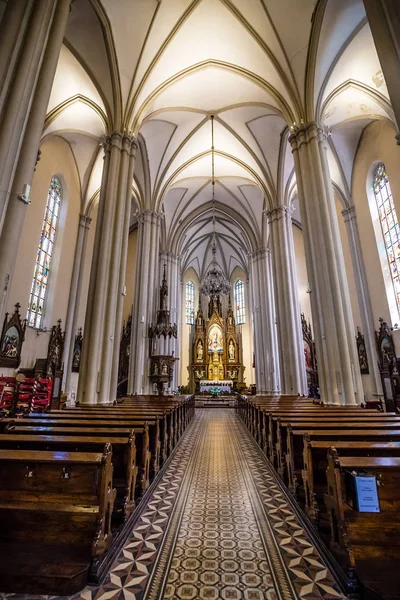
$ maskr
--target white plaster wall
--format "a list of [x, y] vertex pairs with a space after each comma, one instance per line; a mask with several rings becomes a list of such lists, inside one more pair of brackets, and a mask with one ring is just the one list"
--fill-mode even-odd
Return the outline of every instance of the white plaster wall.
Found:
[[[80, 208], [80, 185], [75, 161], [69, 145], [60, 137], [54, 137], [45, 141], [41, 147], [41, 159], [37, 166], [32, 185], [31, 196], [32, 203], [27, 209], [23, 230], [17, 253], [16, 268], [10, 292], [8, 307], [9, 312], [13, 311], [15, 303], [21, 303], [21, 316], [25, 317], [27, 309], [36, 256], [50, 182], [53, 175], [59, 176], [63, 186], [63, 197], [59, 224], [49, 281], [49, 290], [42, 327], [50, 329], [60, 318], [65, 325], [69, 294]], [[28, 327], [23, 345], [21, 359], [21, 367], [32, 367], [36, 359], [46, 357], [49, 337], [48, 333], [40, 332]]]
[[[392, 326], [385, 289], [380, 259], [377, 247], [374, 230], [369, 207], [368, 193], [371, 193], [372, 175], [373, 166], [382, 161], [386, 166], [389, 177], [397, 214], [400, 218], [400, 171], [399, 167], [400, 151], [394, 138], [396, 132], [392, 124], [387, 121], [375, 121], [366, 127], [361, 137], [355, 159], [352, 183], [352, 194], [356, 212], [362, 250], [366, 268], [367, 278], [375, 326], [377, 330], [379, 324], [378, 320], [380, 316]], [[400, 332], [394, 332], [394, 339], [397, 349], [397, 354], [400, 355]], [[353, 308], [353, 313], [355, 320], [355, 326], [360, 325], [359, 318], [359, 311]], [[352, 306], [354, 306], [354, 291], [352, 291]]]

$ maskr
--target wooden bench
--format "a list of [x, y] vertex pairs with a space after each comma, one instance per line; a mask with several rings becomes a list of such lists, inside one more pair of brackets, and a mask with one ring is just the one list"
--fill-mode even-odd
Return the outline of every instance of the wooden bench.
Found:
[[285, 442], [282, 442], [285, 436], [285, 429], [288, 423], [295, 425], [314, 422], [319, 423], [323, 422], [336, 424], [339, 420], [343, 422], [343, 418], [348, 422], [370, 422], [372, 420], [383, 422], [388, 420], [389, 416], [395, 418], [395, 413], [384, 415], [375, 411], [368, 412], [358, 409], [354, 411], [343, 411], [339, 408], [331, 410], [324, 410], [291, 412], [287, 412], [278, 411], [269, 413], [268, 418], [268, 427], [266, 424], [264, 429], [268, 429], [267, 437], [263, 442], [267, 449], [267, 455], [274, 466], [282, 469], [282, 454]]
[[337, 441], [348, 441], [387, 442], [400, 441], [400, 429], [386, 428], [380, 428], [378, 423], [375, 428], [373, 423], [370, 423], [367, 430], [363, 427], [359, 429], [354, 429], [352, 424], [347, 427], [345, 425], [341, 425], [336, 428], [314, 429], [294, 429], [289, 425], [287, 428], [286, 479], [289, 489], [296, 494], [299, 482], [302, 478], [304, 441], [304, 435], [308, 434], [310, 440], [322, 441], [329, 441], [333, 447]]
[[[136, 460], [136, 447], [134, 430], [112, 437], [113, 484], [117, 492], [114, 508], [113, 522], [125, 521], [134, 509], [138, 468]], [[35, 451], [40, 450], [70, 452], [100, 452], [111, 439], [108, 435], [89, 437], [85, 431], [85, 436], [74, 436], [22, 434], [5, 433], [0, 435], [0, 449]]]
[[107, 445], [102, 453], [63, 452], [12, 450], [0, 449], [0, 578], [2, 591], [33, 593], [70, 594], [79, 591], [86, 584], [86, 575], [92, 558], [101, 557], [110, 545], [112, 537], [111, 528], [111, 518], [116, 492], [113, 488], [112, 475], [111, 448]]
[[333, 442], [339, 456], [388, 456], [392, 457], [400, 456], [400, 441], [386, 442], [362, 441], [351, 441], [311, 440], [309, 434], [305, 434], [303, 440], [304, 447], [303, 454], [303, 460], [302, 479], [303, 483], [302, 490], [304, 493], [305, 511], [315, 522], [319, 522], [321, 511], [324, 512], [324, 495], [327, 491], [326, 469], [328, 465], [327, 453]]
[[[339, 457], [336, 450], [333, 448], [328, 451], [328, 466], [327, 473], [328, 491], [325, 501], [331, 524], [331, 547], [342, 560], [344, 564], [354, 568], [365, 590], [374, 594], [381, 598], [398, 598], [400, 587], [400, 572], [399, 568], [400, 550], [400, 457], [385, 457], [351, 456]], [[380, 512], [359, 512], [354, 505], [353, 482], [352, 471], [361, 474], [366, 471], [377, 478]]]
[[299, 429], [338, 429], [349, 429], [350, 427], [354, 430], [378, 426], [381, 428], [400, 428], [400, 417], [392, 416], [385, 416], [379, 415], [372, 417], [362, 415], [358, 416], [343, 415], [339, 413], [338, 415], [324, 417], [314, 416], [305, 418], [287, 417], [280, 417], [276, 418], [276, 439], [272, 441], [275, 442], [276, 460], [278, 472], [283, 476], [285, 467], [286, 446], [287, 436], [287, 429], [290, 424], [292, 430]]
[[66, 436], [95, 437], [99, 436], [106, 437], [111, 444], [114, 438], [134, 433], [136, 445], [136, 454], [138, 471], [137, 480], [137, 491], [136, 496], [140, 495], [150, 486], [150, 467], [151, 453], [149, 449], [149, 434], [147, 425], [140, 427], [105, 427], [89, 426], [84, 428], [81, 426], [63, 426], [65, 425], [54, 426], [47, 424], [41, 425], [31, 424], [25, 424], [21, 426], [21, 420], [10, 421], [4, 433], [10, 433], [18, 435], [24, 435], [31, 434], [36, 435], [59, 436]]
[[51, 413], [46, 415], [38, 414], [29, 415], [29, 418], [19, 419], [18, 422], [21, 426], [30, 424], [35, 425], [65, 426], [88, 427], [92, 426], [99, 427], [120, 427], [127, 428], [140, 427], [147, 425], [149, 432], [149, 448], [152, 455], [150, 466], [150, 476], [153, 477], [157, 474], [160, 468], [161, 448], [164, 455], [167, 453], [167, 447], [168, 435], [164, 418], [160, 419], [159, 415], [143, 415], [131, 414], [128, 416], [107, 416], [102, 413], [90, 415], [84, 412], [83, 413], [65, 414], [55, 414]]

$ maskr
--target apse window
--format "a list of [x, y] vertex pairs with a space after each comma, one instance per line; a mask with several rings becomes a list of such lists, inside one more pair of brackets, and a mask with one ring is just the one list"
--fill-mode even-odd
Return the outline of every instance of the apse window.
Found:
[[[373, 187], [379, 218], [386, 256], [385, 264], [383, 270], [384, 278], [388, 280], [389, 284], [386, 288], [389, 305], [391, 309], [391, 315], [393, 320], [398, 320], [400, 308], [400, 283], [399, 279], [400, 269], [400, 229], [394, 204], [390, 184], [385, 165], [381, 163], [374, 172]], [[390, 277], [387, 277], [387, 266], [390, 272]]]
[[244, 282], [240, 279], [236, 281], [234, 288], [235, 303], [236, 311], [236, 323], [240, 325], [245, 323], [245, 305], [244, 286]]
[[27, 317], [28, 325], [35, 328], [40, 328], [42, 325], [44, 314], [46, 298], [51, 267], [51, 263], [54, 247], [60, 210], [62, 195], [62, 188], [60, 180], [54, 176], [51, 180], [50, 187], [48, 193], [47, 200], [37, 254], [28, 306]]
[[186, 282], [186, 324], [193, 325], [195, 320], [194, 304], [195, 300], [195, 284], [191, 281]]

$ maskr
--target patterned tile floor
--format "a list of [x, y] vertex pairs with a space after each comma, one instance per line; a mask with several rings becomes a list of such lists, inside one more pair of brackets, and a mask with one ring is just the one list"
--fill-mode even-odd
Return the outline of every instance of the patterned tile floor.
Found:
[[[74, 596], [72, 600], [154, 600], [163, 598], [171, 600], [215, 599], [234, 600], [281, 600], [303, 598], [310, 600], [331, 600], [345, 598], [291, 505], [285, 491], [269, 464], [232, 410], [226, 409], [196, 410], [196, 416], [177, 449], [150, 499], [142, 509], [132, 532], [103, 586], [89, 587]], [[27, 595], [25, 600], [56, 600], [55, 596], [49, 597]], [[0, 598], [18, 600], [21, 596], [0, 594]]]

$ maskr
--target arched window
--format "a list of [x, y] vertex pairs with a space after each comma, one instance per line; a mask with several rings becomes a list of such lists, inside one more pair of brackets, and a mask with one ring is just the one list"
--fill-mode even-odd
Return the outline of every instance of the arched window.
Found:
[[240, 325], [245, 323], [245, 305], [244, 286], [244, 282], [240, 279], [235, 282], [234, 288], [234, 295], [236, 311], [236, 323]]
[[385, 165], [382, 162], [375, 170], [373, 182], [373, 187], [379, 215], [379, 219], [382, 231], [386, 253], [393, 285], [396, 302], [398, 311], [400, 308], [400, 283], [399, 279], [400, 265], [400, 229], [394, 204], [390, 184]]
[[195, 321], [194, 303], [195, 301], [195, 284], [191, 281], [186, 282], [186, 324], [193, 325]]
[[28, 306], [27, 317], [28, 325], [37, 328], [41, 327], [44, 314], [46, 297], [51, 266], [51, 261], [54, 248], [62, 196], [62, 187], [59, 179], [54, 176], [51, 180], [50, 188], [49, 189], [37, 254]]

